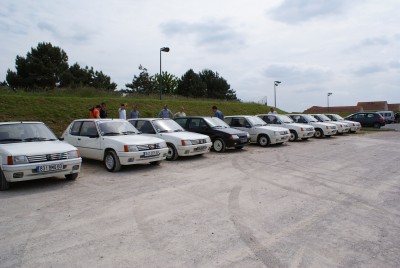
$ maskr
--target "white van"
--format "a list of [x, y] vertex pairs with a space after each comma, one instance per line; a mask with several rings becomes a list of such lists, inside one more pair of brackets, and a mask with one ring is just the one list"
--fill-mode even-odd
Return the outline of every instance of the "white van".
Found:
[[383, 118], [384, 117], [385, 118], [385, 122], [389, 124], [394, 122], [394, 112], [392, 111], [377, 111], [377, 113], [381, 114]]

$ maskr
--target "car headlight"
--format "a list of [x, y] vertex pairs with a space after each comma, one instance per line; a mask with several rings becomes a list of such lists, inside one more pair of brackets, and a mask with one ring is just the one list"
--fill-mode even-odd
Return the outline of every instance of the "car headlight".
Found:
[[8, 165], [12, 165], [25, 164], [29, 163], [29, 162], [26, 156], [24, 155], [20, 155], [22, 156], [8, 156], [7, 163], [8, 161]]
[[276, 136], [280, 135], [280, 132], [279, 131], [275, 131], [274, 130], [273, 135]]
[[138, 152], [138, 150], [137, 146], [133, 145], [124, 145], [124, 152]]
[[67, 153], [67, 157], [68, 159], [79, 158], [80, 156], [80, 154], [78, 150], [74, 150], [72, 151], [68, 151]]
[[249, 140], [250, 136], [250, 135], [247, 131], [246, 135], [247, 133], [247, 137]]
[[192, 144], [191, 140], [181, 140], [181, 145], [183, 146], [192, 145]]
[[167, 146], [166, 142], [162, 142], [158, 145], [160, 145], [160, 148], [167, 148]]
[[207, 143], [211, 143], [211, 138], [209, 137], [207, 137], [206, 140]]
[[239, 136], [237, 135], [230, 135], [230, 139], [232, 140], [235, 139], [239, 139]]

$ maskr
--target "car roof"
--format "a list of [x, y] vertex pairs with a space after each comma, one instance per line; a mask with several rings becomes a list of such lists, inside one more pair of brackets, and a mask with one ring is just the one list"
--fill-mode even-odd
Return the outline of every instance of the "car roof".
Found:
[[253, 117], [256, 115], [252, 116], [254, 115], [233, 115], [229, 116], [225, 116], [225, 118], [234, 117]]
[[35, 121], [12, 121], [8, 122], [0, 122], [0, 125], [11, 124], [28, 124], [26, 123], [33, 124], [31, 123], [40, 124], [44, 124], [43, 122]]

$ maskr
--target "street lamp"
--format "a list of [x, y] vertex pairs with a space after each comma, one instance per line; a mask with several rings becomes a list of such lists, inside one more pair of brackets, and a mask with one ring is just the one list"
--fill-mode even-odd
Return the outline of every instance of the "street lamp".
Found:
[[169, 52], [170, 49], [167, 47], [162, 47], [161, 49], [160, 47], [160, 101], [162, 98], [162, 72], [161, 55], [162, 53], [161, 52]]
[[327, 103], [328, 113], [329, 111], [329, 96], [330, 96], [334, 93], [328, 92], [327, 95]]
[[276, 86], [277, 86], [282, 82], [280, 81], [274, 81], [274, 106], [276, 109]]

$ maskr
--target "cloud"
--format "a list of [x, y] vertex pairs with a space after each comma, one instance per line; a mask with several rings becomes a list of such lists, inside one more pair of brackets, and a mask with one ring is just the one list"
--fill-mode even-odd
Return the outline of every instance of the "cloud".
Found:
[[371, 64], [363, 66], [362, 66], [353, 72], [355, 75], [360, 76], [364, 76], [376, 73], [384, 72], [388, 69], [384, 67], [379, 64], [375, 64], [371, 63]]
[[285, 81], [285, 83], [297, 84], [306, 83], [316, 83], [324, 80], [330, 77], [329, 76], [330, 72], [321, 68], [304, 66], [297, 66], [275, 65], [269, 65], [264, 71], [264, 75], [274, 80], [280, 80]]
[[164, 34], [170, 36], [180, 36], [186, 38], [189, 36], [194, 38], [197, 45], [211, 48], [214, 50], [227, 50], [232, 49], [238, 46], [243, 46], [245, 43], [245, 39], [243, 35], [235, 30], [233, 26], [227, 21], [218, 21], [210, 20], [210, 21], [198, 23], [189, 23], [181, 21], [171, 21], [161, 25], [161, 29]]
[[298, 0], [294, 1], [290, 0], [284, 0], [281, 5], [267, 12], [267, 15], [269, 15], [274, 19], [288, 24], [292, 24], [299, 23], [311, 20], [317, 18], [324, 17], [332, 15], [342, 14], [346, 10], [345, 7], [348, 1], [344, 0], [332, 0], [328, 1], [324, 0]]

